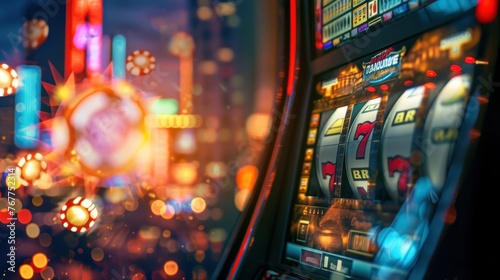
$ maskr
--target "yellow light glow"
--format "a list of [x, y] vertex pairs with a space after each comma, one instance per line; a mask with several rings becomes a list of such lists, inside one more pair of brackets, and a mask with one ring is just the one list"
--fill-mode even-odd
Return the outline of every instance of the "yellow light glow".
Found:
[[249, 198], [251, 194], [251, 191], [247, 189], [242, 189], [244, 190], [238, 190], [236, 194], [234, 200], [236, 208], [240, 211], [243, 211], [245, 208], [247, 204]]
[[5, 88], [9, 86], [10, 86], [12, 78], [11, 77], [8, 71], [5, 70], [0, 68], [0, 88]]
[[136, 92], [136, 88], [135, 90], [134, 86], [129, 83], [122, 81], [118, 81], [116, 85], [117, 87], [117, 93], [118, 93], [123, 96], [133, 96]]
[[146, 117], [146, 123], [149, 127], [154, 128], [196, 128], [201, 126], [203, 122], [201, 116], [197, 115], [186, 114], [182, 115], [168, 115], [161, 114], [157, 115], [151, 115]]
[[68, 209], [66, 213], [67, 219], [73, 226], [80, 227], [85, 225], [89, 219], [90, 217], [89, 213], [86, 208], [83, 207], [78, 205], [73, 205]]
[[24, 279], [30, 279], [34, 276], [34, 272], [33, 268], [29, 265], [28, 264], [24, 264], [19, 267], [19, 272], [20, 276]]
[[6, 176], [5, 181], [5, 185], [10, 186], [12, 186], [12, 183], [14, 183], [14, 188], [17, 189], [21, 186], [21, 180], [20, 180], [17, 178], [14, 179], [16, 180], [11, 180], [13, 179], [9, 176]]
[[175, 182], [181, 185], [189, 185], [193, 184], [196, 180], [198, 175], [197, 168], [197, 164], [189, 162], [185, 162], [183, 163], [176, 163], [176, 164], [172, 166], [171, 171], [172, 169], [172, 175], [174, 182]]
[[246, 122], [246, 131], [249, 137], [256, 139], [262, 140], [268, 137], [272, 123], [272, 119], [270, 114], [262, 113], [256, 113], [249, 116]]
[[41, 253], [37, 253], [33, 256], [32, 260], [33, 264], [36, 268], [41, 269], [46, 267], [48, 263], [48, 260], [45, 254]]
[[124, 189], [122, 188], [114, 188], [112, 187], [106, 191], [105, 196], [108, 201], [112, 203], [119, 203], [123, 201], [127, 198], [127, 195]]
[[194, 213], [202, 213], [206, 208], [206, 202], [203, 198], [199, 197], [195, 197], [197, 198], [193, 198], [193, 199], [191, 202], [191, 208]]
[[57, 99], [64, 102], [70, 100], [73, 96], [73, 92], [69, 86], [61, 86], [55, 90], [55, 95]]
[[40, 176], [41, 170], [41, 162], [35, 159], [30, 159], [32, 160], [25, 161], [27, 162], [23, 165], [21, 170], [22, 176], [25, 180], [29, 180], [32, 181], [36, 179]]
[[49, 173], [43, 172], [40, 176], [40, 178], [37, 185], [37, 188], [44, 190], [48, 190], [52, 186], [53, 182], [52, 175], [51, 177]]
[[153, 214], [159, 216], [164, 212], [161, 211], [165, 211], [165, 202], [161, 200], [156, 200], [151, 203], [151, 210]]

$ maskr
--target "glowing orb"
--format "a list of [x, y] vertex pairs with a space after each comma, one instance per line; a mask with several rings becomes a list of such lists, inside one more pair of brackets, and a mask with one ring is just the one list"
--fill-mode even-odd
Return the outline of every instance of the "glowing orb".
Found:
[[89, 200], [85, 198], [77, 197], [68, 201], [67, 201], [65, 205], [61, 208], [59, 216], [60, 216], [61, 222], [65, 228], [73, 232], [84, 232], [91, 228], [95, 223], [98, 216], [98, 212], [96, 206]]
[[18, 74], [17, 73], [13, 68], [8, 65], [4, 63], [2, 63], [0, 69], [0, 97], [3, 96], [9, 95], [15, 93], [17, 88], [19, 84]]
[[36, 185], [38, 184], [39, 180], [45, 172], [47, 168], [47, 164], [43, 156], [39, 152], [34, 154], [29, 154], [19, 160], [17, 164], [16, 170], [16, 174], [18, 174], [18, 178], [20, 182], [23, 186]]
[[85, 93], [79, 94], [76, 99], [71, 100], [60, 109], [59, 115], [53, 123], [53, 143], [57, 150], [62, 152], [68, 160], [78, 163], [82, 170], [89, 174], [100, 177], [108, 177], [120, 172], [133, 165], [135, 157], [138, 152], [147, 139], [147, 131], [144, 120], [146, 112], [136, 95], [122, 92], [121, 87], [111, 86], [96, 87]]
[[40, 46], [48, 37], [49, 29], [47, 22], [41, 19], [33, 19], [29, 21], [26, 21], [21, 28], [20, 33], [23, 39], [23, 43], [22, 41], [24, 47], [30, 49], [34, 49]]
[[126, 68], [132, 75], [139, 76], [145, 75], [150, 73], [154, 69], [156, 65], [156, 61], [154, 56], [150, 52], [143, 50], [136, 50], [127, 57], [126, 62]]

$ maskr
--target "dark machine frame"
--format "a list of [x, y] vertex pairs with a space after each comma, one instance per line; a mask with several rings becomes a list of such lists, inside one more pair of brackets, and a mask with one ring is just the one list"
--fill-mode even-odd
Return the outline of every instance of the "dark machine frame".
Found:
[[[451, 0], [431, 1], [425, 7], [376, 30], [371, 30], [347, 43], [353, 48], [340, 48], [318, 55], [314, 45], [313, 8], [314, 1], [283, 0], [278, 2], [281, 9], [282, 49], [279, 64], [284, 74], [277, 78], [280, 88], [276, 96], [276, 110], [282, 114], [274, 119], [273, 128], [261, 166], [261, 174], [257, 181], [254, 191], [227, 245], [219, 266], [216, 270], [213, 279], [272, 279], [275, 274], [277, 279], [324, 279], [314, 272], [296, 268], [283, 260], [292, 206], [301, 168], [301, 161], [312, 105], [313, 78], [320, 74], [356, 59], [376, 52], [395, 43], [441, 26], [464, 20], [475, 21], [476, 1], [457, 1], [461, 5], [448, 5]], [[481, 107], [479, 117], [473, 126], [481, 131], [481, 136], [456, 148], [463, 153], [464, 165], [457, 167], [461, 171], [456, 179], [458, 195], [448, 194], [454, 199], [441, 202], [447, 204], [454, 203], [458, 217], [453, 225], [445, 228], [437, 223], [431, 223], [431, 231], [417, 261], [409, 273], [409, 279], [461, 279], [490, 274], [494, 269], [495, 250], [491, 246], [495, 241], [481, 241], [488, 231], [480, 221], [495, 211], [494, 205], [493, 184], [497, 165], [489, 163], [500, 158], [500, 153], [494, 136], [500, 112], [498, 90], [500, 85], [498, 56], [499, 44], [499, 17], [492, 22], [483, 25], [478, 57], [487, 58], [490, 64], [475, 71], [471, 89], [476, 95], [487, 99], [487, 105]], [[447, 207], [438, 207], [436, 216], [444, 213]]]

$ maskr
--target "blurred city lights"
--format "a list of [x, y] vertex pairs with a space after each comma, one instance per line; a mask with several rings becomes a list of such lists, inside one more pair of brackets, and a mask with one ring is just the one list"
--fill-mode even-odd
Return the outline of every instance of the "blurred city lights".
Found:
[[243, 189], [247, 189], [251, 190], [254, 186], [257, 178], [258, 176], [258, 168], [254, 165], [246, 165], [241, 167], [238, 171], [236, 175], [236, 181], [238, 188]]
[[47, 266], [48, 262], [47, 256], [43, 253], [35, 253], [37, 254], [33, 255], [32, 260], [34, 267], [41, 269], [45, 268]]

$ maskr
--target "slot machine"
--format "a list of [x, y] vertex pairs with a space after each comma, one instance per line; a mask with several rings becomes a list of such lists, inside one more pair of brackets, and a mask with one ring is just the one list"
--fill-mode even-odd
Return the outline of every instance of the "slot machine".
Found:
[[498, 1], [339, 0], [291, 1], [280, 2], [287, 39], [283, 53], [288, 59], [284, 66], [284, 76], [275, 106], [282, 114], [275, 121], [276, 126], [256, 189], [230, 240], [214, 279], [460, 279], [479, 278], [494, 271], [494, 245], [480, 220], [494, 212], [491, 178], [496, 169], [494, 160], [498, 155], [493, 134], [498, 120], [498, 66], [499, 38]]

